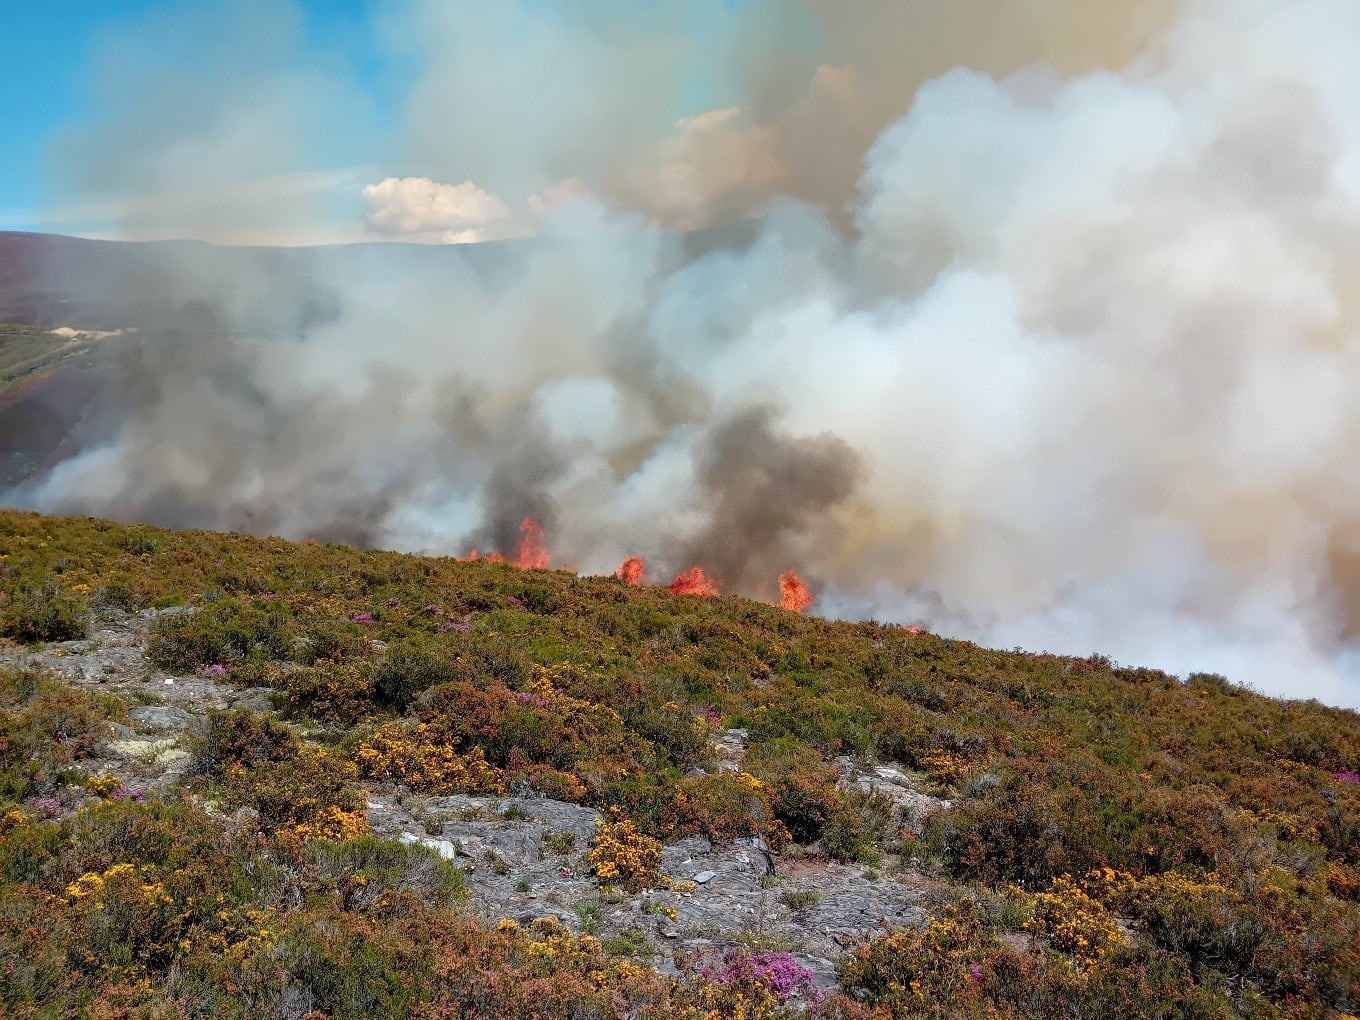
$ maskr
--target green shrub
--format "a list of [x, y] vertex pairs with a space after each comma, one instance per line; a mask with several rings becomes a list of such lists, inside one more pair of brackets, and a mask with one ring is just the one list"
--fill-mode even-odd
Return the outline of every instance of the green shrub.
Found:
[[151, 628], [146, 647], [147, 658], [164, 669], [182, 672], [195, 672], [209, 665], [227, 664], [251, 657], [266, 659], [283, 659], [289, 651], [290, 641], [286, 616], [274, 606], [241, 603], [234, 600], [222, 600], [195, 612], [179, 613], [158, 618]]
[[841, 798], [836, 786], [840, 773], [837, 767], [824, 761], [820, 753], [808, 745], [791, 738], [777, 738], [748, 748], [745, 760], [746, 769], [770, 786], [774, 797], [777, 818], [783, 822], [796, 842], [806, 844], [817, 840], [840, 806]]
[[135, 612], [139, 607], [138, 596], [126, 580], [121, 578], [111, 580], [95, 591], [94, 605], [96, 609], [104, 611], [113, 610], [124, 612]]
[[464, 896], [464, 872], [432, 850], [418, 843], [407, 844], [370, 835], [339, 842], [314, 842], [308, 846], [307, 858], [320, 875], [337, 883], [350, 883], [363, 894], [354, 901], [361, 906], [371, 905], [393, 890], [399, 890], [416, 897], [419, 902], [429, 904], [444, 903]]
[[426, 966], [411, 937], [389, 930], [381, 940], [373, 938], [372, 927], [362, 918], [344, 914], [321, 914], [297, 921], [277, 948], [284, 968], [320, 1012], [334, 1020], [369, 1020], [374, 1017], [403, 1018], [408, 1016], [429, 980]]
[[433, 687], [455, 680], [460, 673], [451, 661], [432, 652], [422, 645], [413, 643], [403, 643], [389, 648], [379, 661], [370, 668], [368, 676], [375, 699], [383, 705], [404, 713], [418, 696]]
[[68, 765], [94, 752], [109, 732], [109, 720], [127, 721], [126, 708], [116, 699], [84, 692], [60, 680], [32, 671], [0, 671], [0, 801], [53, 792], [65, 779]]
[[620, 710], [627, 726], [650, 741], [661, 750], [672, 764], [682, 768], [711, 768], [713, 764], [713, 753], [707, 742], [707, 729], [694, 712], [672, 701], [657, 704], [654, 697], [628, 701]]
[[370, 640], [358, 625], [348, 621], [318, 620], [310, 623], [305, 630], [301, 640], [295, 643], [293, 658], [302, 665], [310, 665], [320, 662], [344, 662], [350, 659], [366, 656], [371, 650]]
[[196, 773], [211, 778], [221, 775], [231, 765], [251, 766], [259, 762], [282, 762], [295, 758], [301, 741], [287, 726], [268, 717], [247, 709], [211, 712], [204, 732], [191, 746], [193, 768]]
[[893, 802], [887, 795], [879, 791], [852, 790], [845, 794], [826, 826], [822, 838], [822, 846], [830, 856], [838, 860], [852, 861], [875, 866], [881, 863], [881, 848], [896, 835]]
[[84, 600], [48, 581], [41, 585], [21, 585], [8, 590], [0, 602], [0, 635], [22, 643], [56, 642], [82, 639], [86, 634], [86, 615], [89, 609]]
[[286, 676], [286, 702], [291, 711], [333, 726], [349, 727], [367, 718], [374, 709], [374, 687], [371, 679], [356, 665], [320, 659], [315, 665], [291, 671]]
[[353, 763], [340, 755], [303, 745], [294, 756], [279, 760], [257, 759], [250, 766], [229, 768], [221, 777], [220, 787], [230, 805], [254, 809], [269, 828], [304, 828], [304, 835], [332, 839], [338, 836], [359, 835], [365, 829], [362, 816], [365, 800], [363, 793], [353, 785], [358, 773]]

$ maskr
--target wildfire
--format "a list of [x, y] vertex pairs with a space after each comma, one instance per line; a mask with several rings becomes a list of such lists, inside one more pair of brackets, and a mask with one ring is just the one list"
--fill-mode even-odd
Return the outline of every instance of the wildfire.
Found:
[[508, 563], [520, 569], [547, 569], [550, 563], [550, 555], [544, 542], [544, 529], [537, 520], [526, 516], [521, 522], [520, 527], [522, 538], [518, 552], [512, 559], [499, 552], [494, 552], [482, 557], [476, 548], [472, 549], [466, 557], [459, 558], [459, 562], [471, 562], [483, 560], [489, 563]]
[[714, 597], [720, 595], [720, 588], [721, 582], [706, 575], [701, 567], [695, 566], [676, 577], [674, 581], [667, 588], [673, 594], [681, 594]]
[[814, 603], [814, 597], [806, 584], [796, 572], [791, 569], [780, 574], [778, 579], [781, 595], [780, 606], [784, 609], [802, 613]]
[[[549, 568], [550, 560], [542, 525], [533, 517], [525, 516], [520, 523], [522, 538], [518, 551], [512, 557], [496, 551], [484, 556], [475, 548], [459, 562], [484, 561], [490, 563], [507, 563], [523, 570]], [[701, 566], [695, 566], [677, 576], [666, 588], [671, 594], [716, 597], [721, 594], [722, 581], [707, 574]], [[790, 568], [779, 575], [780, 607], [793, 612], [805, 612], [815, 601], [813, 594], [804, 580]], [[614, 573], [627, 585], [636, 587], [644, 585], [646, 562], [641, 556], [628, 556]]]
[[544, 542], [544, 529], [539, 522], [530, 517], [524, 517], [520, 526], [522, 537], [520, 550], [513, 564], [521, 569], [546, 569], [550, 562], [549, 553]]
[[630, 555], [621, 565], [616, 572], [616, 576], [620, 578], [625, 584], [632, 586], [640, 586], [643, 582], [646, 566], [644, 558]]

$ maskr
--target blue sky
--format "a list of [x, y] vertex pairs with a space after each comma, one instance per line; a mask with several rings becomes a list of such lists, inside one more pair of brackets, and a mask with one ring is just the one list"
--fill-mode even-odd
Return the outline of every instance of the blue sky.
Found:
[[[182, 4], [153, 0], [6, 0], [0, 4], [0, 38], [7, 40], [6, 61], [0, 61], [0, 124], [4, 124], [5, 148], [0, 164], [0, 229], [40, 229], [40, 225], [23, 219], [52, 197], [44, 185], [45, 152], [54, 133], [89, 116], [94, 96], [90, 59], [110, 40], [186, 7]], [[399, 102], [402, 69], [380, 54], [370, 27], [371, 0], [297, 0], [306, 20], [305, 48], [309, 52], [341, 60], [377, 106], [380, 117], [390, 115]]]
[[[260, 37], [262, 74], [325, 74], [337, 90], [307, 110], [306, 128], [317, 137], [297, 141], [307, 158], [289, 162], [285, 153], [264, 174], [281, 176], [310, 175], [313, 198], [329, 188], [327, 219], [353, 221], [361, 214], [358, 175], [371, 179], [429, 172], [402, 159], [399, 138], [407, 95], [421, 72], [419, 57], [406, 44], [386, 45], [379, 27], [413, 5], [409, 0], [0, 0], [0, 38], [7, 40], [7, 60], [0, 63], [0, 120], [7, 143], [0, 164], [0, 228], [100, 234], [109, 224], [86, 203], [119, 194], [120, 164], [130, 163], [123, 177], [135, 178], [138, 146], [120, 144], [118, 134], [108, 134], [109, 145], [89, 144], [101, 129], [141, 118], [149, 124], [158, 116], [157, 94], [168, 91], [156, 76], [156, 63], [190, 67], [189, 83], [212, 91], [232, 61], [193, 50], [216, 42], [204, 25], [216, 25], [223, 35], [249, 20], [237, 16], [252, 6], [270, 17], [291, 10], [302, 15], [300, 36], [272, 47]], [[690, 38], [721, 34], [723, 21], [748, 0], [695, 0], [682, 11]], [[701, 58], [674, 116], [690, 116], [723, 101], [722, 87]], [[573, 0], [520, 0], [530, 10], [539, 4], [589, 18], [615, 16], [639, 0], [590, 0], [578, 8]], [[85, 143], [75, 160], [60, 146], [73, 127], [83, 132]], [[647, 23], [652, 7], [638, 7], [639, 23]], [[193, 104], [187, 101], [174, 115], [192, 116]], [[257, 38], [246, 27], [249, 54]]]

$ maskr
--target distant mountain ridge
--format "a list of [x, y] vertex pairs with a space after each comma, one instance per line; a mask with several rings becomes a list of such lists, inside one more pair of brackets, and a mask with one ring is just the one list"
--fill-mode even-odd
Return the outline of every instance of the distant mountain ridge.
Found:
[[[55, 234], [0, 231], [0, 323], [104, 329], [132, 326], [164, 326], [174, 309], [172, 282], [181, 265], [190, 259], [204, 271], [229, 279], [244, 274], [280, 277], [280, 284], [297, 284], [313, 277], [321, 260], [341, 267], [363, 263], [399, 270], [406, 264], [441, 260], [487, 268], [517, 262], [544, 239], [526, 238], [461, 245], [437, 245], [391, 242], [283, 247], [218, 245], [198, 240], [123, 241], [91, 239]], [[745, 248], [755, 239], [759, 223], [751, 221], [677, 235], [682, 261], [713, 250]], [[317, 284], [319, 302], [326, 290]]]

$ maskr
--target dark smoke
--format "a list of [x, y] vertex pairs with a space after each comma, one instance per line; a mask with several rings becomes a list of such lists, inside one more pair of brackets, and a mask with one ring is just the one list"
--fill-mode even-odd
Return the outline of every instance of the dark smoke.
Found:
[[859, 453], [837, 436], [793, 437], [776, 432], [776, 412], [770, 407], [752, 408], [715, 427], [699, 454], [698, 476], [704, 503], [711, 509], [707, 528], [684, 542], [673, 563], [698, 563], [738, 590], [765, 590], [782, 569], [817, 558], [819, 549], [836, 548], [844, 533], [834, 515], [850, 501], [864, 473]]

